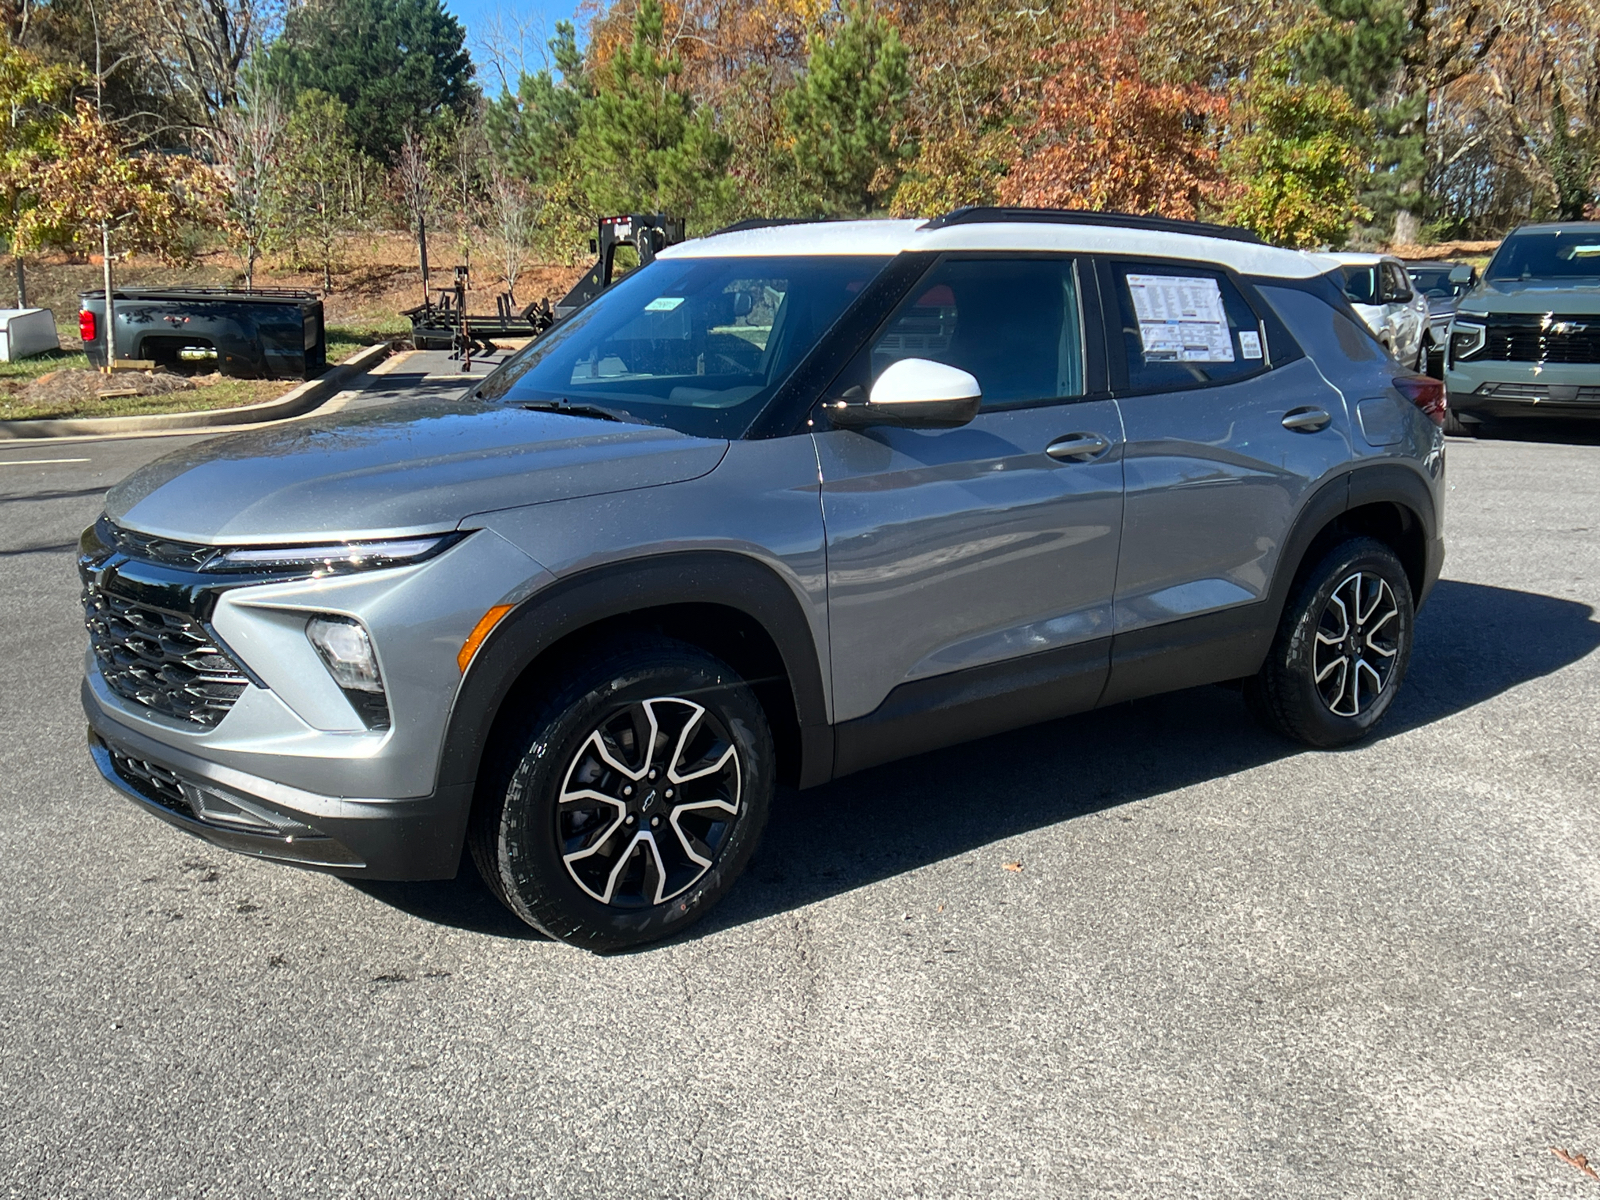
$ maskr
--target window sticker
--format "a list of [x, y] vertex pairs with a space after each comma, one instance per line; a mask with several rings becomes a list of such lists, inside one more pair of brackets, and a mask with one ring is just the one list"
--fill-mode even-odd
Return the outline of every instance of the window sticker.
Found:
[[1248, 360], [1259, 360], [1263, 358], [1262, 346], [1259, 334], [1255, 331], [1241, 330], [1238, 335], [1242, 357]]
[[1146, 362], [1232, 362], [1236, 360], [1217, 280], [1206, 277], [1182, 277], [1129, 274], [1126, 280], [1135, 310]]
[[643, 307], [646, 312], [669, 312], [674, 310], [683, 303], [684, 297], [669, 297], [656, 298]]

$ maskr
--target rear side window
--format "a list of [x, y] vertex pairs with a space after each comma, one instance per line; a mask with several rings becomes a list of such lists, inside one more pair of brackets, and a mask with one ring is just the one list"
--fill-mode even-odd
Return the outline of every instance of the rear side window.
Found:
[[1267, 368], [1266, 343], [1260, 319], [1224, 272], [1189, 264], [1146, 265], [1119, 263], [1113, 265], [1128, 391], [1151, 392], [1221, 383], [1261, 372]]
[[[870, 378], [873, 382], [887, 366], [903, 358], [925, 358], [955, 366], [974, 375], [982, 388], [984, 408], [1084, 395], [1084, 362], [1080, 299], [1073, 262], [1069, 259], [982, 259], [941, 261], [915, 286], [870, 349]], [[851, 382], [861, 382], [859, 365]]]

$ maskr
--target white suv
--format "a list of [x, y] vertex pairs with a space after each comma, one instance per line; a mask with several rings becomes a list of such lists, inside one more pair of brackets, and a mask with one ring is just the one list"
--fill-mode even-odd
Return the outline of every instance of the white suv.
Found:
[[1312, 254], [1327, 269], [1338, 269], [1343, 280], [1345, 294], [1352, 306], [1397, 360], [1410, 367], [1421, 368], [1424, 342], [1429, 320], [1427, 298], [1414, 287], [1404, 264], [1394, 256], [1366, 253]]

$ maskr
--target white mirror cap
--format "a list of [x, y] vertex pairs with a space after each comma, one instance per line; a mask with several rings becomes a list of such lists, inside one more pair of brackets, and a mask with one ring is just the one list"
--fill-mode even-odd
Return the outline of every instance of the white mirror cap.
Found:
[[908, 358], [896, 361], [884, 370], [871, 389], [868, 401], [874, 405], [885, 405], [962, 400], [981, 398], [981, 388], [976, 378], [969, 373], [949, 365], [925, 359]]

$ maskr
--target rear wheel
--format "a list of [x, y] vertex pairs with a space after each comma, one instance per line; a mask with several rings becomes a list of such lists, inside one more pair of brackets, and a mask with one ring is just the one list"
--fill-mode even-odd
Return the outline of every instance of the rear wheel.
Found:
[[1270, 729], [1308, 745], [1329, 748], [1347, 744], [1368, 735], [1388, 709], [1406, 672], [1413, 638], [1414, 610], [1410, 583], [1399, 560], [1388, 546], [1371, 538], [1354, 538], [1332, 548], [1304, 579], [1287, 606], [1271, 650], [1259, 673], [1245, 683], [1245, 696], [1251, 708]]
[[774, 785], [774, 748], [765, 716], [749, 687], [725, 663], [686, 643], [655, 638], [620, 641], [570, 666], [565, 683], [534, 704], [501, 742], [475, 809], [469, 844], [479, 871], [503, 902], [524, 921], [550, 936], [597, 952], [622, 949], [672, 935], [702, 915], [726, 892], [748, 862], [763, 829]]

